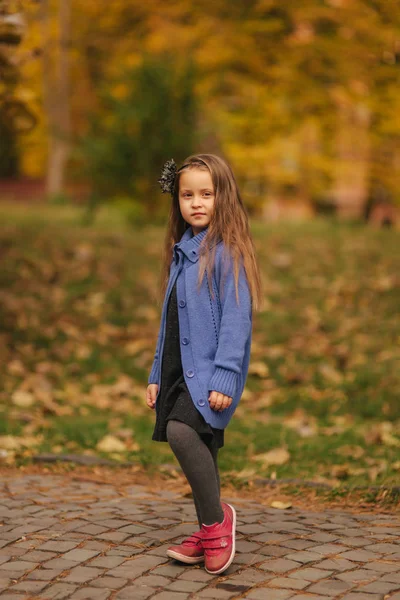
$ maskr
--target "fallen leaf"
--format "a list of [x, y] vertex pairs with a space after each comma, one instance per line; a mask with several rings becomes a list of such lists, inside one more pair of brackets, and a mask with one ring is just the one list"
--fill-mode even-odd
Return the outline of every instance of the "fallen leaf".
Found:
[[289, 501], [285, 502], [277, 500], [270, 502], [270, 506], [273, 508], [284, 510], [292, 507], [292, 503]]
[[252, 457], [252, 460], [258, 461], [263, 463], [267, 465], [274, 465], [272, 464], [280, 465], [285, 463], [289, 461], [290, 455], [286, 448], [280, 447], [282, 448], [275, 448], [265, 453], [259, 454]]
[[260, 361], [258, 361], [250, 363], [249, 370], [249, 374], [256, 375], [261, 378], [265, 378], [269, 376], [269, 371], [268, 367], [265, 363]]
[[110, 434], [108, 434], [97, 443], [96, 449], [100, 451], [109, 453], [118, 452], [125, 452], [127, 449], [125, 443], [120, 440], [116, 437]]
[[20, 390], [16, 390], [12, 395], [11, 400], [12, 398], [12, 403], [20, 407], [25, 407], [23, 408], [29, 407], [33, 405], [35, 401], [35, 399], [32, 393], [26, 391]]

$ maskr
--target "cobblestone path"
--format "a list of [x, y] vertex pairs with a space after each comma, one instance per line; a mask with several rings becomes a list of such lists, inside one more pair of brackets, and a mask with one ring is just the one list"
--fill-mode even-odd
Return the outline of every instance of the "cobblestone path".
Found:
[[136, 600], [234, 599], [243, 598], [255, 600], [327, 600], [334, 598], [349, 600], [400, 600], [400, 515], [353, 513], [330, 509], [322, 512], [308, 511], [295, 508], [284, 510], [268, 508], [254, 501], [241, 501], [223, 496], [224, 501], [232, 502], [237, 512], [237, 551], [233, 564], [221, 576], [208, 575], [203, 566], [186, 566], [167, 557], [164, 550], [172, 543], [176, 543], [198, 528], [192, 500], [164, 490], [154, 490], [138, 485], [127, 486], [122, 494], [112, 484], [73, 480], [60, 474], [22, 474], [17, 476], [3, 476], [0, 481], [0, 600], [25, 600], [29, 598], [51, 599]]

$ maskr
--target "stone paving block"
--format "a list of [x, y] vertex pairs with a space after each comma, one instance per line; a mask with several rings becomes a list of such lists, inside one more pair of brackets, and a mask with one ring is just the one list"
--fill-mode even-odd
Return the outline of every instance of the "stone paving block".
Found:
[[40, 565], [46, 569], [60, 569], [63, 571], [67, 569], [71, 569], [77, 565], [78, 564], [74, 561], [67, 560], [63, 558], [57, 558], [48, 561]]
[[187, 566], [182, 566], [181, 563], [176, 562], [176, 564], [173, 563], [158, 567], [152, 570], [152, 574], [161, 575], [168, 577], [174, 578], [181, 574], [187, 570]]
[[310, 581], [316, 581], [326, 578], [333, 573], [330, 571], [326, 571], [321, 569], [310, 567], [302, 568], [289, 575], [291, 577], [302, 579]]
[[381, 578], [382, 581], [385, 581], [393, 583], [398, 583], [400, 589], [400, 564], [399, 567], [399, 571], [396, 573], [392, 573], [386, 574], [383, 576]]
[[121, 578], [106, 576], [90, 581], [90, 585], [93, 587], [107, 588], [112, 590], [116, 590], [121, 588], [127, 584], [129, 580]]
[[100, 590], [98, 588], [88, 587], [84, 587], [74, 592], [73, 596], [73, 600], [106, 600], [110, 597], [112, 592], [106, 589]]
[[135, 560], [125, 560], [124, 563], [118, 566], [107, 570], [105, 574], [115, 577], [119, 577], [132, 579], [142, 575], [149, 570], [158, 565], [164, 563], [167, 559], [153, 556], [142, 556]]
[[58, 582], [53, 585], [45, 590], [41, 592], [41, 597], [40, 595], [41, 600], [62, 600], [70, 597], [74, 593], [77, 588], [76, 586], [66, 583]]
[[387, 543], [378, 543], [376, 544], [372, 544], [367, 546], [366, 545], [364, 549], [369, 551], [376, 552], [383, 554], [389, 554], [394, 553], [399, 551], [399, 544]]
[[21, 592], [23, 591], [30, 594], [35, 594], [41, 590], [48, 585], [48, 582], [28, 580], [24, 580], [10, 587], [9, 592]]
[[278, 557], [287, 556], [285, 555], [289, 554], [293, 552], [287, 548], [270, 544], [268, 544], [263, 547], [260, 548], [259, 553], [265, 556]]
[[254, 536], [252, 536], [252, 541], [269, 543], [274, 543], [281, 542], [285, 540], [295, 537], [293, 535], [287, 534], [275, 533], [268, 532]]
[[249, 552], [258, 551], [260, 548], [260, 544], [258, 544], [254, 542], [250, 542], [246, 540], [238, 540], [240, 541], [236, 541], [236, 551], [240, 553], [245, 553]]
[[304, 539], [293, 538], [293, 539], [284, 540], [282, 543], [282, 546], [295, 550], [304, 550], [309, 547], [315, 545], [313, 541], [311, 541]]
[[75, 548], [79, 545], [79, 541], [68, 541], [57, 540], [53, 541], [48, 541], [35, 549], [38, 550], [43, 551], [47, 550], [52, 551], [57, 553], [61, 553], [66, 552]]
[[69, 582], [84, 583], [102, 575], [103, 571], [99, 569], [83, 566], [78, 566], [73, 568], [67, 576], [63, 578], [63, 581]]
[[[195, 593], [193, 598], [197, 599], [204, 598], [209, 598], [213, 600], [228, 600], [233, 597], [238, 595], [236, 592], [220, 589], [214, 588], [206, 588]], [[167, 598], [159, 598], [155, 597], [156, 600], [176, 600], [172, 596]], [[178, 592], [171, 592], [176, 594]]]
[[[366, 529], [364, 529], [361, 527], [352, 527], [354, 528], [338, 529], [334, 532], [336, 533], [338, 537], [344, 538], [358, 536], [368, 536], [370, 532]], [[342, 540], [346, 543], [346, 539]]]
[[27, 551], [27, 549], [25, 548], [20, 547], [20, 545], [16, 546], [14, 545], [10, 545], [0, 550], [0, 556], [6, 556], [8, 559], [12, 558], [16, 558], [20, 556], [23, 556]]
[[357, 563], [352, 562], [346, 559], [344, 559], [337, 557], [339, 558], [331, 558], [325, 559], [315, 565], [317, 567], [323, 569], [331, 570], [340, 572], [345, 571], [357, 567]]
[[291, 560], [284, 559], [283, 557], [279, 559], [273, 560], [262, 563], [259, 568], [264, 570], [269, 571], [276, 573], [283, 573], [299, 567], [300, 565], [299, 563]]
[[381, 577], [382, 573], [371, 570], [365, 569], [357, 569], [338, 574], [334, 577], [343, 581], [357, 583], [361, 582], [372, 581], [377, 578]]
[[310, 585], [310, 582], [305, 580], [286, 577], [279, 577], [273, 579], [269, 581], [269, 586], [276, 588], [281, 588], [295, 590], [301, 590]]
[[304, 563], [314, 562], [320, 560], [321, 556], [319, 554], [309, 551], [302, 551], [304, 552], [299, 552], [291, 553], [286, 555], [286, 559], [290, 560], [294, 560], [303, 564]]
[[381, 554], [374, 552], [363, 550], [356, 549], [341, 553], [341, 557], [358, 562], [366, 562], [371, 560], [375, 560], [381, 557]]
[[[326, 543], [327, 544], [318, 545], [313, 547], [312, 550], [314, 552], [324, 556], [341, 554], [341, 556], [350, 549], [348, 547], [340, 544], [336, 544]], [[353, 552], [359, 552], [357, 550]], [[349, 558], [351, 557], [346, 557]]]
[[[363, 593], [355, 591], [356, 592], [351, 592], [342, 597], [342, 600], [382, 600], [383, 598], [383, 594], [371, 594]], [[390, 600], [393, 600], [393, 595]]]
[[180, 575], [179, 575], [178, 579], [186, 580], [203, 582], [204, 581], [209, 581], [215, 577], [214, 575], [207, 573], [203, 568], [199, 568], [193, 567], [194, 568], [186, 567], [184, 572]]
[[235, 556], [234, 560], [237, 564], [252, 565], [262, 561], [265, 560], [265, 557], [258, 554], [244, 553], [236, 553]]
[[247, 524], [245, 525], [237, 525], [236, 530], [242, 533], [247, 535], [252, 534], [260, 534], [265, 532], [265, 527], [264, 525], [256, 524]]
[[344, 540], [346, 545], [353, 547], [364, 547], [372, 542], [371, 541], [371, 540], [364, 537], [360, 537], [358, 536], [356, 537], [348, 537]]
[[103, 552], [107, 551], [110, 546], [111, 545], [107, 542], [101, 542], [96, 540], [90, 539], [85, 541], [83, 546], [81, 548], [93, 550], [98, 550], [99, 552]]
[[43, 581], [50, 582], [55, 579], [63, 572], [62, 569], [54, 569], [38, 568], [31, 572], [26, 575], [26, 578], [32, 580], [39, 580]]
[[205, 582], [200, 582], [184, 580], [177, 580], [172, 582], [167, 585], [165, 589], [171, 591], [185, 592], [188, 593], [196, 592], [204, 588], [208, 584]]
[[163, 587], [167, 586], [171, 581], [169, 578], [159, 575], [153, 575], [151, 572], [149, 575], [145, 575], [135, 579], [135, 585], [140, 586], [144, 586], [156, 588]]
[[107, 519], [105, 519], [96, 521], [97, 525], [100, 525], [108, 529], [116, 529], [130, 524], [127, 520], [123, 519], [111, 518]]
[[352, 584], [339, 580], [331, 579], [332, 580], [321, 581], [311, 586], [306, 591], [323, 595], [334, 596], [346, 591], [352, 587]]
[[91, 567], [102, 567], [108, 569], [115, 567], [119, 565], [125, 561], [125, 557], [119, 556], [115, 556], [109, 555], [111, 556], [101, 556], [95, 558], [87, 564]]
[[[170, 546], [172, 544], [168, 543], [166, 544], [162, 544], [145, 553], [157, 556], [164, 556], [168, 558], [166, 554], [167, 550]], [[171, 564], [173, 564], [172, 561]]]
[[25, 561], [34, 562], [38, 562], [45, 561], [51, 558], [53, 558], [57, 556], [56, 552], [43, 551], [35, 550], [30, 551], [32, 552], [28, 552], [24, 554], [24, 559]]
[[[273, 574], [263, 572], [256, 569], [252, 568], [247, 570], [229, 577], [227, 581], [235, 583], [242, 583], [248, 585], [260, 584], [269, 579], [273, 578]], [[225, 578], [228, 573], [229, 574], [227, 569], [224, 574]]]
[[67, 560], [79, 562], [83, 562], [92, 558], [100, 554], [100, 550], [90, 550], [82, 548], [78, 548], [67, 552], [61, 557]]
[[105, 540], [116, 543], [125, 541], [126, 539], [130, 537], [130, 534], [116, 531], [114, 532], [108, 532], [104, 533], [96, 534], [96, 538]]
[[22, 594], [5, 592], [5, 593], [0, 594], [0, 596], [1, 600], [26, 600], [26, 594]]
[[364, 585], [359, 588], [360, 591], [368, 593], [376, 593], [387, 594], [392, 591], [397, 591], [400, 586], [398, 582], [394, 583], [386, 582], [381, 580], [377, 580], [377, 581]]
[[105, 527], [99, 525], [93, 524], [89, 525], [85, 525], [80, 527], [75, 530], [76, 531], [80, 533], [86, 533], [90, 535], [94, 535], [108, 531], [109, 530]]
[[118, 592], [115, 596], [115, 600], [145, 600], [151, 596], [153, 596], [155, 591], [154, 588], [146, 587], [138, 588], [134, 585], [131, 585], [124, 588]]
[[[301, 594], [297, 594], [291, 597], [291, 600], [321, 600], [321, 597], [316, 594], [310, 594], [306, 592], [307, 593]], [[325, 596], [324, 598], [326, 599], [327, 597]]]
[[6, 572], [8, 571], [19, 572], [21, 576], [24, 571], [32, 570], [40, 564], [36, 563], [22, 560], [16, 560], [14, 561], [10, 561], [1, 565], [1, 569]]
[[333, 534], [329, 534], [324, 532], [319, 532], [311, 534], [307, 539], [321, 544], [325, 543], [334, 542], [338, 540], [338, 536]]
[[376, 561], [368, 562], [363, 565], [364, 568], [379, 571], [386, 573], [390, 573], [399, 571], [398, 561], [389, 562], [383, 561]]
[[293, 596], [293, 590], [264, 588], [258, 588], [251, 591], [243, 597], [249, 600], [286, 600]]

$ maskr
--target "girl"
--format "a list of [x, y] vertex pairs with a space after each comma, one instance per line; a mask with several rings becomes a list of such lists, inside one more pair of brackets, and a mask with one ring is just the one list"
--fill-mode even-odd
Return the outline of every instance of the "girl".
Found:
[[224, 445], [224, 431], [238, 405], [248, 373], [252, 333], [252, 311], [259, 307], [261, 294], [260, 275], [245, 209], [231, 168], [225, 160], [213, 154], [199, 154], [188, 157], [178, 171], [173, 159], [165, 163], [159, 182], [163, 191], [171, 194], [172, 200], [165, 244], [165, 258], [161, 295], [164, 299], [155, 356], [148, 381], [146, 402], [149, 407], [156, 410], [156, 421], [152, 439], [169, 443], [191, 487], [199, 525], [199, 529], [179, 545], [168, 548], [167, 555], [188, 564], [205, 561], [206, 572], [220, 574], [232, 563], [235, 553], [236, 512], [232, 505], [220, 501], [220, 481], [217, 461], [218, 449]]

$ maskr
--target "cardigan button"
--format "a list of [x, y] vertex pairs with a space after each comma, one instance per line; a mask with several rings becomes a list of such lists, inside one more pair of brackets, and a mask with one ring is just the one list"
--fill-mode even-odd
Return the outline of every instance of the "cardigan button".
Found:
[[186, 373], [187, 376], [191, 378], [192, 377], [194, 376], [194, 371], [192, 370], [187, 370]]
[[198, 403], [199, 406], [204, 406], [205, 404], [205, 400], [203, 399], [199, 399], [197, 403]]
[[182, 343], [185, 345], [187, 345], [189, 343], [189, 339], [185, 337], [182, 339]]
[[186, 304], [187, 303], [183, 300], [181, 300], [180, 299], [179, 304], [180, 307], [184, 307]]

